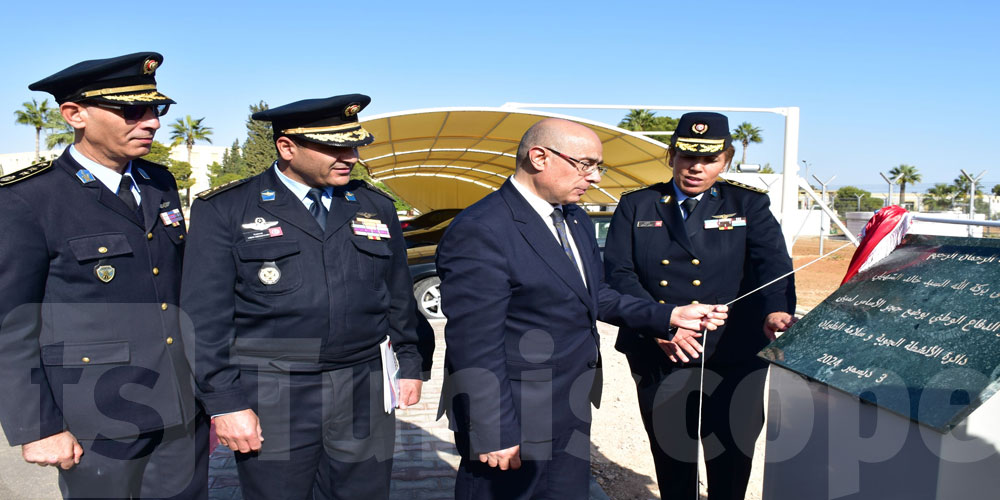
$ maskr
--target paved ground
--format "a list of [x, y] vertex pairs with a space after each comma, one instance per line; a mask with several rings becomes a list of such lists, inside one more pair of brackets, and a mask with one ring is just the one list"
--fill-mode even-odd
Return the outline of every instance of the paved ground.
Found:
[[[437, 339], [433, 379], [423, 385], [422, 403], [398, 413], [391, 498], [402, 500], [425, 500], [453, 498], [454, 477], [459, 460], [446, 419], [435, 421], [441, 386], [441, 369], [443, 365], [444, 347], [443, 330], [444, 320], [433, 322]], [[0, 500], [57, 499], [59, 495], [55, 470], [27, 464], [21, 460], [19, 447], [13, 448], [4, 445], [0, 451]], [[242, 500], [233, 455], [227, 448], [219, 447], [211, 457], [209, 485], [211, 500]], [[608, 500], [607, 496], [592, 478], [590, 499], [595, 500]]]

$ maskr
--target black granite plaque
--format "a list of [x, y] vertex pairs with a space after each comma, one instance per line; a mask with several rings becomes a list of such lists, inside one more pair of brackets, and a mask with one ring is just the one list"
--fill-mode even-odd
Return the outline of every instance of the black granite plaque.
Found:
[[908, 235], [888, 257], [842, 286], [758, 355], [774, 363], [942, 432], [949, 431], [1000, 388], [1000, 240]]

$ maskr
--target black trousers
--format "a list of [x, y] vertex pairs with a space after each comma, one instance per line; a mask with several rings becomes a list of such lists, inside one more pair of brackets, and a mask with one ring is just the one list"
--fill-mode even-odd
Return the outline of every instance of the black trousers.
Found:
[[161, 499], [196, 500], [208, 498], [208, 458], [209, 420], [201, 411], [190, 425], [175, 426], [159, 432], [146, 433], [130, 440], [80, 440], [84, 452], [79, 464], [68, 470], [59, 469], [59, 483], [62, 496], [67, 499]]
[[[705, 455], [709, 497], [713, 500], [740, 500], [744, 498], [750, 474], [755, 443], [764, 424], [763, 391], [766, 378], [766, 363], [754, 357], [749, 357], [744, 361], [737, 363], [714, 364], [710, 361], [706, 364], [703, 397], [701, 440]], [[661, 353], [650, 352], [639, 355], [628, 354], [629, 365], [636, 379], [638, 400], [643, 423], [650, 442], [661, 498], [687, 500], [695, 498], [697, 483], [698, 431], [697, 433], [700, 367], [677, 367]]]
[[364, 500], [388, 499], [394, 447], [395, 415], [383, 412], [381, 361], [376, 359], [353, 367], [317, 373], [273, 373], [241, 371], [241, 384], [251, 396], [251, 402], [260, 420], [264, 439], [261, 452], [249, 454], [235, 453], [244, 500], [364, 499]]

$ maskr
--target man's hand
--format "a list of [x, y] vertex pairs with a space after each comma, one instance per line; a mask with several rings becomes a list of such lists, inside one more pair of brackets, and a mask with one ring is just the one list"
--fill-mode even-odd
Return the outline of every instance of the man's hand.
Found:
[[27, 462], [37, 464], [41, 466], [57, 465], [62, 469], [67, 470], [78, 464], [83, 453], [83, 448], [72, 434], [67, 430], [30, 443], [22, 444], [22, 457]]
[[768, 339], [772, 341], [776, 339], [777, 332], [783, 332], [789, 328], [797, 322], [799, 319], [785, 312], [773, 312], [766, 317], [763, 328], [764, 332]]
[[213, 418], [218, 439], [220, 443], [236, 452], [247, 453], [260, 450], [264, 439], [258, 418], [254, 411], [250, 409], [246, 409], [237, 412], [221, 415]]
[[673, 363], [678, 363], [679, 361], [685, 363], [689, 361], [688, 355], [696, 360], [703, 351], [701, 343], [697, 339], [703, 335], [695, 331], [684, 329], [678, 329], [676, 333], [670, 341], [657, 338], [656, 340], [659, 346]]
[[418, 379], [399, 379], [399, 385], [400, 391], [398, 405], [399, 409], [404, 409], [419, 402], [421, 395], [422, 381]]
[[690, 305], [680, 306], [674, 307], [671, 313], [670, 320], [670, 325], [678, 328], [696, 331], [709, 330], [715, 330], [724, 324], [725, 320], [728, 316], [728, 307], [724, 305], [692, 304]]
[[510, 469], [515, 470], [520, 468], [521, 464], [519, 453], [519, 444], [512, 447], [479, 455], [479, 462], [486, 463], [491, 467], [498, 467], [502, 470], [506, 470]]

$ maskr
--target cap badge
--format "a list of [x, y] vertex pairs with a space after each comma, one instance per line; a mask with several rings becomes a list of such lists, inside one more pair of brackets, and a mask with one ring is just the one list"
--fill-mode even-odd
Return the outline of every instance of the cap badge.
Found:
[[692, 125], [692, 132], [699, 135], [704, 134], [708, 131], [709, 128], [707, 124], [703, 123], [696, 123]]
[[345, 108], [344, 115], [347, 117], [351, 117], [357, 114], [361, 109], [360, 103], [352, 103]]
[[154, 74], [159, 64], [157, 60], [152, 58], [149, 58], [144, 61], [142, 71], [144, 75], [150, 75]]

